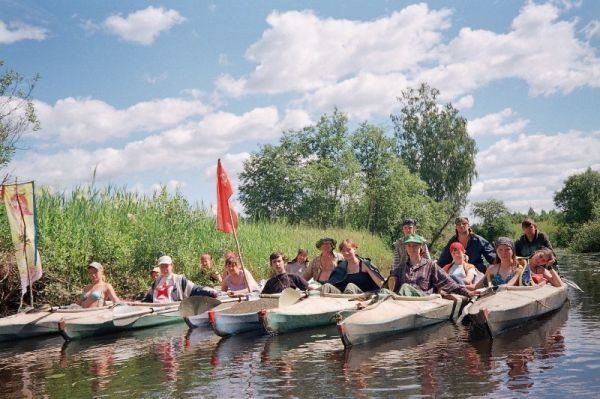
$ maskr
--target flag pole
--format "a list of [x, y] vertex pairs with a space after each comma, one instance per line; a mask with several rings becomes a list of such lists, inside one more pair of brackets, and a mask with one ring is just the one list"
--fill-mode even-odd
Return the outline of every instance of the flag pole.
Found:
[[228, 206], [229, 214], [234, 237], [236, 244], [239, 256], [243, 274], [245, 284], [249, 294], [250, 294], [251, 291], [249, 285], [246, 274], [246, 269], [244, 265], [240, 244], [238, 239], [237, 234], [236, 228], [233, 219], [233, 217], [230, 206]]

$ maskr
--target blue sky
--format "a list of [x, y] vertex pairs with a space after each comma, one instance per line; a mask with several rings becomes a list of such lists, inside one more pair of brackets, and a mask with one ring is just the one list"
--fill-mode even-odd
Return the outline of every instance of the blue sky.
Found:
[[469, 121], [469, 131], [478, 143], [477, 169], [479, 176], [470, 193], [470, 200], [501, 199], [513, 210], [552, 209], [552, 197], [567, 176], [590, 167], [600, 171], [600, 2], [590, 0], [524, 1], [348, 1], [344, 2], [302, 1], [205, 2], [199, 1], [0, 1], [0, 57], [8, 67], [28, 76], [42, 75], [33, 95], [43, 129], [24, 137], [19, 151], [7, 169], [14, 175], [62, 190], [89, 183], [95, 167], [97, 185], [114, 184], [149, 194], [160, 185], [179, 190], [191, 200], [214, 204], [216, 159], [220, 158], [234, 183], [245, 159], [262, 144], [276, 142], [283, 130], [301, 128], [337, 107], [349, 115], [353, 124], [368, 120], [391, 130], [389, 114], [398, 111], [396, 97], [407, 87], [425, 81], [441, 91], [441, 102], [451, 101]]

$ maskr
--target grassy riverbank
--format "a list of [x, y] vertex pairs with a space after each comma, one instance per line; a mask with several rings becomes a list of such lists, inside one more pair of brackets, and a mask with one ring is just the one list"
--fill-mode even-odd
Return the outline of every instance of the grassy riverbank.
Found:
[[[208, 281], [198, 268], [201, 253], [211, 253], [218, 267], [222, 270], [224, 252], [236, 250], [233, 235], [216, 231], [214, 218], [209, 210], [190, 204], [181, 195], [170, 196], [164, 191], [153, 196], [144, 196], [121, 189], [109, 188], [102, 191], [77, 189], [70, 194], [37, 192], [38, 245], [44, 271], [44, 277], [33, 285], [37, 303], [65, 304], [74, 301], [81, 289], [87, 282], [86, 265], [93, 260], [105, 264], [107, 279], [122, 297], [135, 298], [145, 291], [149, 283], [149, 273], [159, 255], [168, 254], [174, 258], [176, 272], [184, 273], [193, 281], [202, 284]], [[257, 278], [269, 278], [268, 255], [277, 249], [293, 257], [299, 247], [307, 248], [312, 256], [318, 254], [314, 244], [321, 236], [330, 236], [338, 240], [350, 237], [359, 244], [358, 254], [371, 257], [386, 273], [391, 263], [391, 250], [382, 239], [367, 232], [341, 229], [322, 230], [304, 226], [288, 226], [282, 223], [258, 223], [240, 222], [239, 235], [245, 264]], [[0, 287], [0, 314], [13, 309], [18, 301], [19, 290], [8, 223], [0, 223], [0, 280], [9, 275]], [[4, 207], [0, 207], [0, 220], [7, 221]]]

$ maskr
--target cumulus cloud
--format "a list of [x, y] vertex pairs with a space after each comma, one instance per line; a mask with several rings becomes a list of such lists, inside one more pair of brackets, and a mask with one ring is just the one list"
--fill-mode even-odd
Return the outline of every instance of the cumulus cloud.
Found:
[[124, 40], [130, 42], [143, 45], [149, 45], [153, 43], [160, 34], [169, 30], [174, 26], [187, 20], [175, 10], [161, 7], [157, 8], [151, 6], [145, 9], [136, 11], [124, 17], [120, 15], [113, 15], [109, 17], [104, 21], [103, 25], [109, 32], [118, 36]]
[[525, 211], [532, 207], [538, 211], [555, 207], [552, 200], [555, 191], [560, 190], [565, 179], [572, 174], [581, 172], [589, 167], [600, 171], [600, 131], [589, 134], [573, 131], [554, 135], [520, 135], [514, 138], [502, 139], [478, 154], [476, 160], [479, 179], [474, 185], [470, 194], [470, 201], [475, 202], [492, 198], [503, 200], [510, 209]]
[[0, 44], [10, 44], [24, 40], [35, 40], [39, 41], [44, 40], [47, 38], [48, 31], [44, 28], [32, 26], [21, 22], [12, 22], [7, 25], [3, 20], [0, 20]]
[[189, 122], [136, 141], [132, 141], [120, 148], [102, 148], [91, 150], [76, 148], [49, 154], [32, 150], [21, 159], [13, 161], [8, 168], [23, 178], [34, 178], [41, 183], [59, 187], [65, 187], [87, 181], [95, 168], [97, 181], [107, 181], [132, 174], [153, 171], [161, 172], [182, 171], [201, 167], [223, 155], [234, 145], [247, 141], [268, 140], [279, 136], [284, 127], [289, 127], [290, 121], [301, 121], [296, 111], [290, 111], [281, 117], [275, 107], [255, 108], [240, 115], [224, 112], [218, 112], [207, 115], [199, 122]]
[[473, 90], [495, 80], [510, 78], [517, 78], [526, 81], [532, 95], [548, 95], [558, 92], [569, 93], [576, 88], [584, 86], [600, 87], [600, 61], [595, 55], [595, 50], [576, 37], [576, 21], [567, 21], [559, 20], [559, 9], [550, 4], [541, 4], [527, 3], [512, 22], [511, 31], [505, 34], [497, 34], [490, 31], [462, 28], [457, 36], [446, 46], [440, 49], [439, 65], [422, 73], [421, 78], [444, 91], [458, 94]]
[[[529, 2], [520, 10], [506, 33], [463, 27], [455, 37], [443, 36], [451, 25], [452, 12], [447, 9], [432, 10], [425, 4], [416, 4], [371, 21], [358, 21], [320, 17], [311, 11], [272, 12], [267, 18], [268, 28], [259, 40], [248, 48], [245, 57], [256, 66], [249, 74], [237, 77], [223, 74], [216, 82], [217, 91], [224, 95], [235, 97], [259, 93], [275, 94], [289, 92], [301, 94], [291, 103], [318, 113], [328, 111], [335, 105], [357, 118], [367, 118], [374, 114], [389, 114], [397, 105], [395, 99], [406, 86], [416, 87], [423, 81], [441, 90], [440, 101], [454, 101], [461, 110], [473, 106], [472, 92], [493, 82], [506, 79], [519, 79], [526, 82], [532, 95], [567, 94], [579, 87], [600, 87], [600, 60], [591, 46], [577, 37], [577, 20], [561, 20], [561, 13], [570, 7], [550, 3], [540, 4]], [[588, 38], [596, 35], [596, 25], [590, 23], [585, 31]]]
[[528, 120], [521, 118], [517, 118], [517, 114], [510, 108], [507, 108], [497, 113], [489, 114], [483, 117], [468, 121], [467, 129], [470, 135], [477, 136], [486, 134], [499, 135], [509, 135], [522, 133], [529, 122]]
[[35, 101], [36, 112], [41, 123], [42, 129], [39, 133], [39, 137], [49, 139], [58, 136], [62, 142], [74, 144], [81, 143], [100, 142], [117, 137], [125, 137], [134, 132], [140, 131], [153, 132], [175, 125], [193, 116], [206, 114], [212, 109], [202, 102], [195, 99], [189, 100], [177, 98], [167, 98], [139, 103], [124, 109], [116, 109], [111, 105], [99, 100], [88, 98], [68, 98], [58, 100], [53, 106], [40, 101]]
[[314, 90], [337, 82], [350, 75], [355, 75], [362, 71], [377, 74], [410, 70], [431, 59], [431, 51], [442, 39], [441, 31], [449, 27], [450, 10], [430, 10], [425, 3], [409, 6], [386, 17], [366, 22], [328, 18], [320, 18], [311, 11], [273, 12], [266, 18], [270, 28], [264, 32], [260, 40], [252, 45], [246, 53], [246, 57], [257, 66], [249, 76], [240, 79], [245, 91], [273, 93]]

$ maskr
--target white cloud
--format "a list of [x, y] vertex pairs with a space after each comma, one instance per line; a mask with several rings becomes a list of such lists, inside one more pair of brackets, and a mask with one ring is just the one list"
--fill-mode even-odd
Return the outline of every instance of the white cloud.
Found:
[[148, 83], [153, 85], [159, 82], [164, 80], [168, 77], [167, 73], [164, 72], [157, 75], [145, 74], [144, 76], [144, 80]]
[[441, 31], [449, 27], [450, 10], [431, 11], [425, 3], [409, 6], [386, 17], [366, 22], [328, 18], [322, 19], [310, 11], [273, 12], [266, 18], [270, 28], [264, 32], [261, 39], [250, 47], [246, 54], [247, 58], [258, 65], [249, 76], [241, 78], [245, 91], [273, 93], [314, 90], [334, 83], [363, 71], [374, 74], [413, 70], [421, 63], [431, 59], [431, 49], [441, 41]]
[[[471, 136], [478, 136], [486, 134], [499, 135], [510, 135], [522, 133], [529, 122], [528, 120], [520, 118], [514, 119], [517, 115], [512, 109], [507, 108], [497, 113], [489, 114], [483, 117], [468, 121], [467, 129]], [[506, 121], [511, 119], [513, 121]]]
[[[440, 101], [453, 101], [461, 110], [473, 106], [472, 92], [492, 82], [507, 79], [519, 79], [526, 82], [532, 95], [566, 94], [580, 87], [600, 87], [600, 61], [591, 46], [577, 37], [577, 20], [568, 21], [560, 18], [562, 12], [574, 4], [561, 2], [561, 6], [528, 2], [519, 12], [506, 33], [463, 27], [455, 37], [444, 38], [443, 34], [451, 25], [451, 11], [446, 9], [432, 10], [425, 4], [411, 5], [390, 15], [367, 22], [318, 17], [313, 11], [272, 12], [266, 19], [269, 26], [260, 39], [248, 48], [245, 56], [256, 66], [249, 74], [238, 77], [223, 75], [216, 82], [217, 92], [237, 98], [247, 94], [297, 92], [301, 95], [290, 103], [294, 106], [302, 106], [314, 113], [327, 112], [336, 106], [357, 118], [367, 118], [374, 114], [388, 114], [397, 107], [396, 99], [402, 89], [425, 82], [441, 90]], [[589, 25], [588, 35], [594, 34], [594, 25]]]
[[555, 208], [552, 199], [555, 192], [561, 189], [565, 179], [572, 174], [581, 172], [588, 167], [600, 171], [600, 131], [589, 134], [574, 132], [562, 133], [554, 135], [520, 135], [515, 138], [502, 139], [477, 155], [477, 169], [480, 176], [470, 192], [470, 201], [475, 202], [492, 198], [503, 200], [509, 209], [526, 211], [531, 207], [537, 210]]
[[128, 15], [125, 18], [119, 15], [113, 15], [107, 18], [103, 24], [108, 31], [122, 38], [123, 40], [137, 44], [148, 45], [152, 44], [160, 34], [169, 30], [174, 26], [187, 20], [175, 10], [171, 9], [168, 10], [162, 7], [156, 8], [151, 6], [145, 9], [136, 11]]
[[0, 20], [0, 44], [11, 44], [23, 40], [35, 40], [39, 41], [44, 40], [47, 38], [48, 31], [44, 28], [32, 26], [24, 23], [16, 22], [12, 22], [7, 25], [4, 21]]
[[254, 109], [241, 115], [219, 112], [208, 115], [198, 122], [190, 122], [137, 141], [133, 141], [120, 148], [101, 148], [93, 150], [74, 148], [52, 154], [30, 151], [21, 159], [15, 160], [7, 168], [20, 178], [33, 178], [42, 184], [47, 184], [57, 187], [66, 187], [88, 181], [95, 167], [97, 181], [105, 181], [149, 171], [163, 172], [178, 171], [201, 167], [226, 153], [231, 146], [241, 142], [271, 139], [279, 135], [287, 118], [280, 119], [277, 110], [272, 107]]
[[588, 23], [583, 29], [584, 34], [586, 38], [588, 41], [594, 39], [592, 38], [600, 37], [600, 21], [596, 20], [593, 20]]
[[576, 37], [576, 21], [559, 21], [559, 9], [549, 4], [537, 5], [529, 2], [512, 22], [511, 31], [505, 34], [497, 34], [490, 31], [462, 28], [457, 36], [442, 50], [438, 66], [422, 73], [420, 78], [450, 95], [455, 95], [470, 91], [496, 80], [511, 78], [518, 78], [528, 82], [531, 95], [548, 95], [558, 92], [569, 93], [576, 88], [584, 86], [600, 87], [600, 61], [595, 55], [595, 50]]
[[134, 132], [140, 131], [153, 132], [175, 125], [182, 122], [190, 117], [205, 114], [210, 111], [210, 107], [198, 100], [189, 100], [177, 98], [168, 98], [138, 103], [126, 109], [116, 109], [112, 106], [102, 101], [89, 98], [68, 98], [58, 100], [53, 106], [39, 101], [35, 102], [36, 111], [41, 123], [42, 129], [38, 134], [40, 138], [50, 138], [58, 136], [62, 142], [74, 144], [78, 143], [101, 142], [114, 137], [125, 137]]
[[464, 110], [472, 108], [474, 105], [474, 97], [471, 95], [467, 95], [457, 99], [453, 104], [453, 106], [459, 110]]

